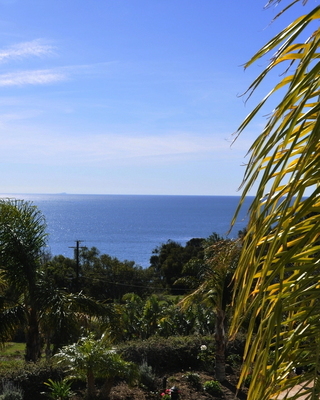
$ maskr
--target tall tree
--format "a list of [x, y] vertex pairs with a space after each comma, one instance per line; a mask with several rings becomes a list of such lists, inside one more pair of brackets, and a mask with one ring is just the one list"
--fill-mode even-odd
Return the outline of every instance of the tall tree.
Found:
[[24, 328], [26, 336], [26, 352], [25, 357], [26, 361], [36, 361], [40, 358], [43, 342], [43, 335], [45, 335], [48, 349], [53, 342], [57, 348], [72, 338], [71, 333], [76, 332], [75, 325], [79, 323], [81, 313], [87, 316], [94, 314], [98, 315], [110, 313], [110, 309], [80, 294], [67, 294], [48, 284], [42, 269], [42, 257], [46, 242], [46, 225], [44, 217], [38, 208], [31, 203], [22, 200], [4, 199], [0, 201], [0, 254], [1, 276], [5, 284], [0, 293], [0, 342], [5, 342], [15, 333], [18, 327]]
[[[256, 194], [250, 209], [250, 220], [242, 254], [235, 278], [236, 286], [234, 328], [235, 333], [244, 317], [250, 319], [244, 363], [239, 386], [250, 373], [252, 378], [248, 398], [261, 400], [275, 398], [279, 392], [292, 388], [296, 384], [301, 384], [300, 391], [294, 398], [318, 399], [320, 391], [319, 373], [320, 369], [320, 304], [319, 299], [320, 289], [319, 258], [320, 206], [319, 197], [320, 159], [319, 154], [320, 132], [320, 103], [319, 98], [320, 68], [319, 59], [320, 31], [319, 27], [320, 5], [306, 11], [261, 48], [246, 65], [247, 67], [274, 50], [268, 66], [254, 81], [248, 90], [252, 93], [274, 69], [280, 67], [283, 73], [273, 88], [248, 116], [239, 128], [238, 133], [242, 132], [271, 97], [277, 102], [263, 130], [251, 146], [250, 151], [251, 156], [245, 172], [242, 201], [253, 185], [257, 185]], [[306, 0], [288, 1], [278, 17], [296, 5], [308, 6]], [[293, 367], [303, 367], [305, 372], [301, 375], [292, 374]], [[268, 5], [279, 4], [282, 0], [270, 0]]]
[[153, 250], [153, 255], [150, 259], [150, 265], [156, 272], [159, 276], [164, 286], [170, 289], [173, 294], [183, 294], [187, 288], [180, 279], [183, 274], [184, 265], [192, 259], [195, 258], [203, 259], [203, 244], [206, 240], [202, 238], [193, 238], [187, 242], [184, 247], [180, 243], [170, 240]]
[[40, 355], [39, 307], [37, 300], [39, 293], [37, 274], [41, 261], [42, 252], [46, 243], [46, 225], [44, 217], [38, 209], [30, 203], [18, 200], [2, 199], [0, 202], [0, 263], [4, 277], [10, 289], [16, 296], [17, 303], [13, 304], [12, 299], [8, 302], [14, 306], [10, 310], [6, 307], [0, 316], [0, 326], [3, 333], [2, 338], [15, 326], [15, 322], [20, 322], [25, 318], [26, 332], [26, 360], [31, 361], [36, 361]]

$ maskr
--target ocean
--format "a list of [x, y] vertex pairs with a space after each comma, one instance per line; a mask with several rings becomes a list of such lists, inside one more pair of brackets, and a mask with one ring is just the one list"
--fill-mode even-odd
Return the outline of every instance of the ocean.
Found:
[[248, 220], [246, 216], [252, 197], [247, 198], [238, 219], [231, 232], [227, 235], [233, 215], [240, 198], [236, 196], [182, 196], [140, 195], [106, 195], [30, 194], [8, 195], [2, 194], [1, 198], [8, 197], [30, 201], [39, 208], [46, 218], [48, 237], [48, 250], [53, 255], [63, 255], [72, 259], [76, 240], [81, 240], [80, 246], [96, 247], [100, 252], [117, 258], [121, 261], [128, 260], [133, 261], [144, 268], [149, 266], [149, 260], [154, 249], [169, 240], [177, 241], [183, 245], [192, 238], [206, 238], [215, 232], [222, 236], [232, 238], [237, 237], [238, 231], [246, 227]]

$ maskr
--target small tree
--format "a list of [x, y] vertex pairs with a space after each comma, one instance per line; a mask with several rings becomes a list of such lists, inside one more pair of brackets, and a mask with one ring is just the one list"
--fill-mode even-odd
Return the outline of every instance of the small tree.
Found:
[[198, 302], [212, 308], [215, 318], [215, 327], [214, 331], [215, 341], [215, 369], [216, 379], [221, 382], [226, 379], [225, 366], [225, 357], [227, 342], [227, 311], [231, 303], [232, 297], [232, 286], [231, 284], [234, 271], [237, 265], [241, 249], [241, 244], [238, 240], [234, 241], [230, 240], [220, 240], [213, 244], [208, 241], [209, 245], [205, 249], [205, 259], [199, 270], [198, 283], [198, 287], [190, 294], [183, 299], [180, 303], [184, 309], [195, 302]]
[[62, 366], [66, 368], [69, 374], [69, 378], [76, 378], [85, 379], [87, 383], [87, 394], [89, 399], [94, 399], [96, 396], [96, 389], [95, 382], [96, 378], [101, 378], [105, 379], [101, 392], [102, 398], [106, 400], [109, 396], [115, 377], [121, 377], [127, 379], [130, 384], [137, 378], [137, 367], [132, 363], [124, 361], [121, 357], [111, 346], [110, 342], [104, 339], [96, 340], [91, 336], [81, 338], [78, 342], [68, 346], [65, 346], [54, 356]]

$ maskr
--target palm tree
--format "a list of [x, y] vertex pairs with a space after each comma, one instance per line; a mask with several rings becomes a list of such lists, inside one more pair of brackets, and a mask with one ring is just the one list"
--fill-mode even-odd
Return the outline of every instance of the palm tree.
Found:
[[0, 316], [0, 324], [2, 333], [1, 337], [4, 338], [13, 330], [17, 323], [25, 322], [26, 330], [26, 360], [31, 361], [36, 361], [40, 355], [39, 306], [36, 299], [38, 298], [37, 274], [41, 261], [41, 255], [46, 243], [46, 224], [43, 216], [38, 209], [27, 202], [18, 200], [0, 199], [0, 263], [2, 270], [3, 276], [7, 283], [11, 293], [15, 294], [15, 302], [12, 298], [7, 300], [3, 299], [3, 304], [9, 305], [10, 302], [12, 307], [6, 307]]
[[84, 316], [110, 314], [110, 308], [94, 301], [81, 294], [67, 294], [51, 286], [43, 279], [44, 275], [41, 270], [43, 249], [46, 243], [46, 225], [44, 217], [38, 209], [29, 202], [21, 200], [3, 199], [0, 203], [0, 248], [1, 282], [6, 283], [0, 293], [0, 343], [7, 341], [16, 331], [18, 327], [25, 329], [26, 335], [26, 352], [25, 357], [26, 361], [37, 361], [41, 355], [43, 334], [45, 335], [48, 350], [53, 342], [56, 349], [70, 340], [75, 331], [79, 326], [80, 315]]
[[99, 340], [95, 340], [92, 336], [81, 338], [78, 342], [71, 345], [62, 347], [58, 353], [54, 357], [60, 365], [66, 368], [70, 378], [76, 378], [85, 379], [87, 383], [87, 395], [90, 400], [96, 398], [96, 391], [95, 382], [96, 378], [102, 378], [105, 380], [101, 391], [102, 398], [107, 399], [113, 384], [114, 378], [118, 377], [125, 378], [131, 383], [137, 378], [138, 374], [136, 366], [132, 363], [123, 360], [119, 354], [112, 348], [108, 338], [103, 337]]
[[[238, 329], [244, 319], [250, 318], [243, 368], [239, 387], [250, 373], [251, 379], [248, 399], [260, 400], [275, 398], [278, 393], [291, 388], [298, 383], [302, 384], [300, 391], [294, 399], [307, 394], [309, 399], [318, 399], [320, 388], [320, 348], [319, 333], [320, 329], [319, 274], [320, 190], [319, 183], [320, 159], [319, 154], [320, 132], [320, 108], [319, 95], [320, 69], [319, 58], [320, 32], [319, 28], [320, 6], [316, 6], [300, 16], [259, 50], [246, 65], [247, 67], [271, 51], [275, 51], [267, 67], [254, 81], [249, 89], [249, 93], [255, 90], [270, 72], [280, 67], [283, 73], [274, 87], [246, 118], [238, 130], [239, 135], [271, 97], [277, 101], [279, 89], [281, 95], [264, 128], [250, 148], [250, 159], [245, 172], [241, 203], [253, 185], [257, 185], [256, 194], [250, 209], [250, 220], [242, 254], [235, 276], [235, 315], [233, 321], [233, 334]], [[278, 16], [299, 3], [306, 7], [307, 0], [295, 0], [288, 3]], [[292, 374], [293, 369], [299, 367], [305, 369], [302, 375]], [[268, 5], [277, 4], [282, 0], [270, 0]]]
[[221, 382], [226, 380], [225, 362], [225, 358], [227, 342], [227, 311], [232, 299], [232, 293], [231, 280], [238, 261], [241, 247], [239, 241], [225, 240], [221, 240], [209, 246], [205, 250], [205, 261], [199, 270], [199, 285], [194, 291], [183, 299], [180, 303], [184, 309], [191, 304], [198, 302], [212, 308], [215, 316], [215, 326], [214, 330], [215, 340], [215, 371], [216, 379]]

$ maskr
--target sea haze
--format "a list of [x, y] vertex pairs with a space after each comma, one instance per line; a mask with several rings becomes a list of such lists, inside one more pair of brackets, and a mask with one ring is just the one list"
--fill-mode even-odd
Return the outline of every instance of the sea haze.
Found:
[[[52, 195], [16, 194], [14, 195], [1, 195], [2, 198], [7, 197], [32, 201], [42, 212], [46, 218], [48, 236], [48, 249], [52, 255], [60, 254], [72, 258], [76, 239], [82, 241], [80, 246], [97, 247], [101, 253], [105, 253], [120, 260], [131, 260], [144, 267], [148, 267], [152, 250], [169, 240], [174, 240], [184, 245], [191, 238], [206, 238], [214, 232], [226, 237], [234, 213], [239, 201], [239, 197], [233, 196], [172, 196], [150, 195], [80, 195], [58, 194]], [[244, 206], [234, 227], [228, 237], [236, 237], [239, 230], [244, 228], [248, 221], [246, 217], [247, 211], [252, 199], [248, 197]]]

